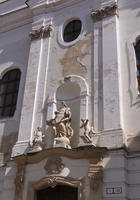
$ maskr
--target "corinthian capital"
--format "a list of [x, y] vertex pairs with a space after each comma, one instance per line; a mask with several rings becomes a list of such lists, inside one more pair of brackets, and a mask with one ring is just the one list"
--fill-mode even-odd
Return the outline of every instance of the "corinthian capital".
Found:
[[32, 30], [29, 34], [29, 35], [32, 41], [33, 40], [41, 38], [51, 37], [52, 35], [53, 29], [52, 25], [47, 25], [49, 26], [43, 26], [39, 29]]
[[91, 14], [91, 15], [96, 23], [97, 20], [98, 21], [102, 20], [102, 19], [113, 15], [117, 15], [118, 17], [118, 7], [116, 3], [112, 3], [114, 4], [111, 4], [107, 6], [101, 8], [97, 10], [93, 10]]

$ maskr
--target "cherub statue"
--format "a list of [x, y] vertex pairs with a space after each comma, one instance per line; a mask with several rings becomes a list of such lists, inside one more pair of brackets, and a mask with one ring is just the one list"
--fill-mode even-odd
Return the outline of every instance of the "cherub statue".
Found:
[[39, 127], [38, 126], [36, 131], [34, 131], [34, 138], [32, 144], [30, 146], [31, 151], [41, 151], [43, 149], [44, 143], [44, 138], [45, 136], [42, 132], [42, 128]]

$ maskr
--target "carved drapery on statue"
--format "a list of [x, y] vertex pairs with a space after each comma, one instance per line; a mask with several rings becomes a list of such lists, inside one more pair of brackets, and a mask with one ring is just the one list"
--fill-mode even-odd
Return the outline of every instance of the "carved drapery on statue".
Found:
[[71, 113], [70, 108], [64, 103], [66, 102], [62, 102], [62, 104], [61, 108], [57, 111], [55, 113], [55, 117], [53, 119], [46, 121], [47, 125], [51, 127], [51, 132], [54, 136], [54, 142], [53, 146], [56, 147], [60, 147], [71, 148], [70, 145], [70, 141], [73, 135], [73, 130], [71, 126]]

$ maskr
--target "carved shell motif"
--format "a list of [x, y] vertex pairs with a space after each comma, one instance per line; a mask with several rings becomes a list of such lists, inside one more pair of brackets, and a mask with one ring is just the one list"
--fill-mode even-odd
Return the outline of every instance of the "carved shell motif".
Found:
[[44, 167], [48, 174], [59, 174], [64, 168], [64, 164], [62, 163], [62, 159], [59, 157], [51, 157], [53, 158], [48, 158], [48, 159]]

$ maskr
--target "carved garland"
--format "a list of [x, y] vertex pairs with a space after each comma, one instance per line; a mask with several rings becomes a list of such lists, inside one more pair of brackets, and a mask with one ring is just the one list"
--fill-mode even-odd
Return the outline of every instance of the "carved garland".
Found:
[[60, 185], [60, 184], [78, 188], [78, 200], [84, 200], [84, 179], [74, 179], [69, 177], [53, 176], [48, 176], [44, 178], [37, 182], [30, 182], [28, 186], [27, 199], [28, 200], [34, 200], [35, 196], [34, 198], [35, 190], [39, 190], [47, 187], [55, 187], [56, 185]]
[[31, 39], [31, 40], [35, 40], [41, 38], [51, 37], [52, 35], [53, 29], [52, 25], [48, 25], [47, 27], [43, 26], [39, 29], [33, 30], [29, 33], [29, 35]]
[[119, 16], [118, 7], [116, 3], [112, 4], [108, 6], [101, 8], [97, 10], [93, 10], [91, 14], [91, 15], [96, 23], [97, 20], [98, 21], [102, 20], [102, 19], [110, 16], [115, 15]]

